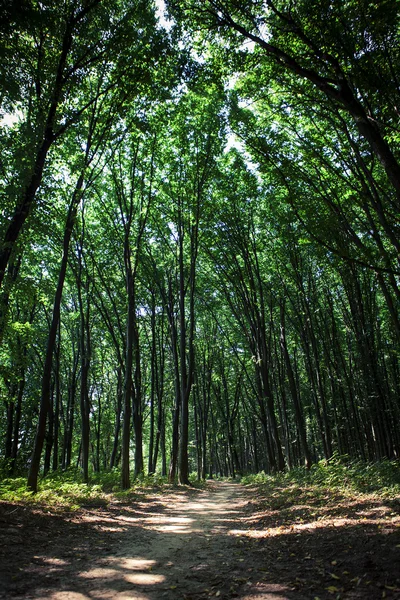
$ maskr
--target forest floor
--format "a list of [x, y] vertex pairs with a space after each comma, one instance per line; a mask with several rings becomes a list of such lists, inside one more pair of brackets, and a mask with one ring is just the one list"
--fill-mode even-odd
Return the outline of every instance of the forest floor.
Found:
[[347, 495], [333, 491], [318, 495], [307, 489], [278, 488], [264, 497], [259, 488], [224, 482], [209, 482], [204, 489], [166, 487], [156, 491], [145, 490], [128, 503], [113, 500], [106, 506], [86, 506], [74, 512], [58, 512], [24, 504], [0, 502], [0, 598], [10, 600], [125, 600], [129, 599], [196, 600], [212, 597], [223, 599], [238, 598], [243, 600], [387, 599], [400, 598], [400, 499], [383, 500], [373, 495]]

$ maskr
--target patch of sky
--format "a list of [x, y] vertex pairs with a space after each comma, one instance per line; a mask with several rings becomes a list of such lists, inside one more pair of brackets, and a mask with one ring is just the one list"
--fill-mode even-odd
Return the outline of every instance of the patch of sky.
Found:
[[22, 110], [18, 109], [17, 109], [10, 113], [5, 113], [0, 111], [0, 122], [1, 126], [12, 127], [16, 124], [22, 121], [24, 117], [24, 114]]
[[167, 18], [166, 6], [164, 0], [156, 0], [155, 4], [156, 8], [156, 16], [158, 20], [159, 27], [165, 29], [168, 33], [172, 29], [173, 25], [173, 21]]

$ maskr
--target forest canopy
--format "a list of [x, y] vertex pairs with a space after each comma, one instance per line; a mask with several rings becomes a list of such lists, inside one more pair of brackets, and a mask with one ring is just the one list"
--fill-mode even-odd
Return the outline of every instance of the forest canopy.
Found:
[[400, 224], [400, 62], [399, 7], [395, 0], [334, 2], [327, 0], [172, 0], [153, 2], [145, 0], [23, 0], [1, 0], [0, 183], [0, 471], [3, 476], [27, 474], [30, 488], [36, 491], [39, 475], [79, 465], [86, 483], [92, 474], [120, 468], [122, 488], [128, 488], [133, 477], [157, 473], [186, 484], [192, 472], [198, 478], [284, 470], [340, 455], [365, 461], [399, 458]]

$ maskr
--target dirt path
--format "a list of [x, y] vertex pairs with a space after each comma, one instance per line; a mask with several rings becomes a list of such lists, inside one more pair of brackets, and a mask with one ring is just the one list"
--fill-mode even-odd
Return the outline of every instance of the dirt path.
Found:
[[249, 500], [242, 487], [235, 484], [218, 482], [211, 485], [205, 490], [172, 490], [130, 506], [113, 504], [105, 509], [86, 510], [83, 517], [72, 516], [63, 523], [61, 518], [53, 516], [49, 523], [43, 515], [36, 517], [35, 531], [31, 532], [29, 522], [22, 528], [10, 532], [31, 535], [26, 541], [35, 552], [31, 559], [23, 552], [22, 560], [27, 563], [19, 567], [17, 576], [4, 573], [7, 591], [3, 598], [12, 598], [66, 600], [111, 599], [115, 600], [136, 599], [140, 600], [184, 598], [188, 600], [213, 596], [224, 598], [229, 597], [248, 580], [246, 575], [249, 568], [243, 556], [242, 541], [229, 532], [240, 521], [242, 509]]
[[400, 539], [399, 532], [400, 518], [393, 506], [379, 505], [346, 506], [326, 517], [313, 506], [291, 506], [291, 514], [282, 506], [266, 510], [255, 496], [255, 491], [233, 483], [214, 482], [204, 490], [173, 489], [139, 499], [130, 505], [114, 503], [106, 508], [89, 508], [69, 516], [49, 514], [15, 505], [1, 504], [0, 519], [2, 542], [0, 549], [0, 598], [18, 600], [154, 600], [198, 600], [209, 597], [248, 600], [358, 599], [400, 598]]

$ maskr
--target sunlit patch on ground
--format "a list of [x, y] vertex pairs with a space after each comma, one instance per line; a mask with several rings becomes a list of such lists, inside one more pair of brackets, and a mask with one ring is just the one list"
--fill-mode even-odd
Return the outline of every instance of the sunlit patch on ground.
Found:
[[277, 584], [260, 582], [253, 586], [251, 594], [241, 595], [241, 600], [288, 600], [288, 587]]
[[166, 580], [165, 576], [159, 574], [151, 573], [142, 573], [136, 572], [138, 573], [124, 574], [124, 580], [137, 585], [153, 585], [157, 584], [162, 583]]
[[119, 564], [123, 569], [134, 570], [150, 570], [156, 565], [156, 561], [143, 558], [139, 557], [129, 558], [122, 558], [114, 557], [107, 560], [111, 561], [111, 560]]
[[51, 557], [45, 557], [35, 556], [34, 555], [33, 560], [38, 560], [42, 563], [50, 566], [59, 567], [65, 566], [68, 562], [64, 560], [59, 558]]
[[[268, 527], [269, 517], [277, 511], [265, 511], [254, 514], [245, 521], [251, 526], [247, 529], [230, 529], [229, 533], [233, 535], [245, 536], [253, 538], [270, 537], [297, 534], [302, 531], [335, 528], [357, 527], [361, 524], [365, 526], [368, 525], [375, 527], [384, 534], [386, 530], [396, 527], [400, 527], [400, 516], [382, 507], [382, 509], [367, 510], [354, 512], [354, 517], [343, 517], [341, 518], [333, 516], [329, 518], [329, 510], [324, 511], [324, 515], [319, 516], [317, 519], [306, 521], [302, 519], [300, 521], [290, 522], [293, 519], [288, 519], [289, 523]], [[285, 521], [285, 519], [281, 514], [280, 521]], [[292, 516], [295, 511], [290, 511]]]
[[277, 489], [268, 494], [229, 483], [213, 483], [204, 491], [170, 491], [163, 496], [154, 495], [145, 502], [115, 503], [104, 509], [83, 511], [70, 516], [63, 523], [59, 518], [52, 529], [49, 515], [42, 517], [38, 527], [31, 515], [23, 522], [36, 540], [28, 560], [18, 555], [18, 564], [24, 565], [23, 579], [11, 583], [12, 595], [0, 595], [1, 600], [62, 600], [200, 600], [208, 598], [251, 600], [305, 600], [335, 598], [358, 600], [400, 599], [399, 571], [400, 557], [400, 519], [398, 502], [369, 497], [321, 494], [312, 496], [309, 489]]
[[53, 593], [49, 596], [49, 600], [89, 600], [90, 596], [78, 592], [70, 591], [59, 591]]
[[111, 579], [116, 577], [119, 573], [117, 570], [103, 567], [99, 567], [87, 571], [81, 572], [80, 577], [87, 579], [93, 579], [98, 578]]

